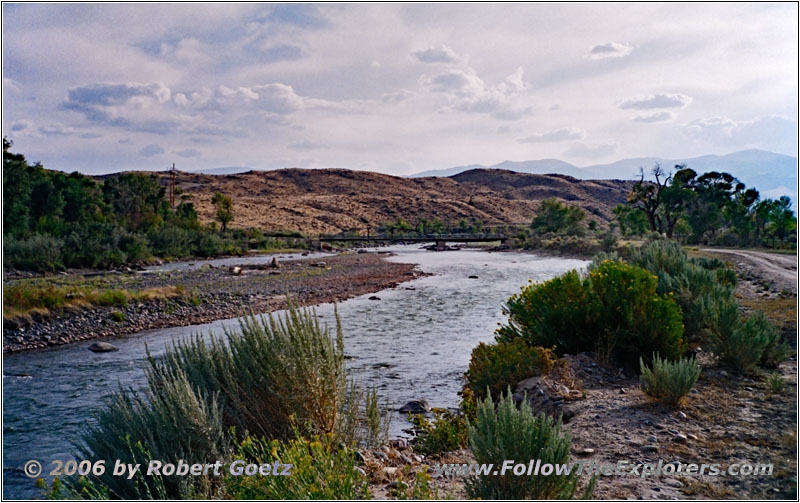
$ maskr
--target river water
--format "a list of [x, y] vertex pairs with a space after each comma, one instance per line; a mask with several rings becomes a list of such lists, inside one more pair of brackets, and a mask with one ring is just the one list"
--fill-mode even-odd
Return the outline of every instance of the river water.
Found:
[[[501, 304], [530, 280], [540, 281], [587, 264], [581, 260], [543, 257], [519, 253], [493, 253], [475, 250], [436, 252], [421, 250], [416, 245], [381, 248], [396, 253], [388, 260], [418, 264], [420, 270], [434, 274], [380, 292], [351, 299], [339, 304], [349, 368], [366, 386], [376, 386], [381, 399], [396, 409], [411, 399], [424, 398], [434, 407], [457, 407], [462, 374], [467, 368], [471, 351], [479, 342], [490, 341], [499, 322], [503, 321]], [[101, 405], [103, 397], [123, 387], [138, 389], [144, 386], [145, 344], [156, 355], [161, 354], [173, 339], [197, 333], [221, 333], [224, 326], [236, 329], [236, 320], [220, 320], [209, 324], [154, 330], [117, 338], [112, 341], [121, 350], [110, 353], [91, 353], [86, 348], [94, 341], [84, 341], [47, 350], [10, 355], [3, 358], [3, 498], [39, 498], [40, 493], [21, 469], [28, 459], [37, 459], [47, 469], [52, 459], [71, 459], [71, 444], [89, 419], [91, 410]], [[391, 436], [401, 436], [410, 425], [396, 413], [392, 419]], [[322, 320], [333, 326], [333, 305], [322, 305], [315, 308]], [[381, 300], [368, 300], [376, 294]]]

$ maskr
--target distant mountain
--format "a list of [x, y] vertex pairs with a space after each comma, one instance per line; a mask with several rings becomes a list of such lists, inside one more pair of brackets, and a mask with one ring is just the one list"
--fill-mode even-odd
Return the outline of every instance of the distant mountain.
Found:
[[608, 164], [579, 167], [566, 162], [554, 159], [548, 159], [525, 161], [505, 161], [492, 166], [472, 165], [424, 172], [410, 175], [414, 178], [430, 176], [453, 176], [474, 169], [504, 169], [522, 173], [543, 174], [562, 174], [585, 180], [615, 179], [630, 180], [638, 177], [639, 169], [643, 168], [647, 177], [656, 163], [671, 171], [677, 164], [683, 164], [700, 174], [712, 171], [724, 171], [732, 174], [748, 186], [757, 188], [764, 197], [776, 198], [782, 195], [789, 195], [796, 204], [797, 198], [797, 158], [780, 154], [759, 150], [745, 150], [725, 155], [708, 155], [691, 158], [670, 159], [651, 157], [625, 159]]

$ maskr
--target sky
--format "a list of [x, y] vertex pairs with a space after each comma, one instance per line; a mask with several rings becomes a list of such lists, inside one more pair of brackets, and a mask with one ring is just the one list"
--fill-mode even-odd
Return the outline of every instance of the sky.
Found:
[[633, 157], [684, 158], [756, 148], [796, 156], [798, 105], [798, 7], [797, 3], [499, 4], [150, 4], [2, 4], [2, 134], [14, 142], [14, 149], [49, 168], [93, 174], [132, 169], [162, 170], [174, 163], [183, 171], [232, 167], [263, 169], [296, 167], [360, 169], [399, 175], [463, 165], [555, 158], [583, 167]]

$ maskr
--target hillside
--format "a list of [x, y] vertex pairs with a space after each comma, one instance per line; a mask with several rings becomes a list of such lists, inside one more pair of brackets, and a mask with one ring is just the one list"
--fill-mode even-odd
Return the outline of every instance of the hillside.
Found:
[[[554, 197], [581, 207], [602, 225], [610, 218], [613, 207], [625, 200], [633, 182], [614, 180], [580, 180], [562, 175], [538, 175], [491, 169], [473, 169], [451, 177], [404, 178], [369, 172], [328, 169], [315, 170], [286, 169], [273, 171], [252, 171], [237, 174], [215, 175], [178, 172], [177, 186], [191, 196], [202, 222], [212, 221], [214, 212], [210, 197], [218, 190], [232, 197], [234, 205], [234, 227], [256, 227], [272, 230], [297, 230], [309, 234], [338, 232], [368, 226], [373, 228], [401, 217], [413, 225], [419, 218], [435, 219], [456, 224], [460, 219], [478, 219], [487, 224], [530, 222], [541, 199]], [[166, 186], [168, 175], [161, 173], [162, 183]]]

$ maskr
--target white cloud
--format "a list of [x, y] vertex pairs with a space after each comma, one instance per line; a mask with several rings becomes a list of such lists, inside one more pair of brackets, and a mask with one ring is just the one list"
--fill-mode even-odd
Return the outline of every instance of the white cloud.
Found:
[[450, 69], [431, 77], [424, 76], [421, 80], [431, 91], [448, 95], [450, 99], [449, 109], [470, 113], [487, 114], [499, 120], [518, 120], [532, 113], [532, 106], [520, 106], [515, 103], [515, 96], [523, 91], [526, 87], [523, 77], [523, 71], [521, 67], [495, 86], [491, 86], [478, 76], [473, 68], [459, 69]]
[[657, 111], [655, 112], [648, 112], [639, 114], [632, 118], [632, 121], [646, 123], [664, 122], [673, 120], [676, 116], [676, 114], [670, 111]]
[[636, 96], [623, 99], [618, 103], [618, 107], [622, 109], [634, 109], [639, 110], [668, 108], [684, 108], [693, 101], [691, 97], [681, 94], [656, 94], [654, 95]]
[[394, 92], [382, 94], [381, 101], [384, 103], [390, 104], [397, 103], [404, 101], [412, 97], [414, 95], [410, 91], [404, 90]]
[[585, 138], [586, 134], [583, 130], [573, 127], [566, 127], [542, 133], [537, 133], [517, 140], [518, 143], [537, 143], [558, 142], [572, 140], [580, 140]]
[[797, 145], [797, 119], [773, 115], [768, 115], [746, 120], [735, 120], [725, 117], [717, 117], [696, 119], [683, 127], [684, 138], [704, 141], [714, 145], [734, 146], [738, 148], [751, 148], [755, 147], [778, 150], [781, 145], [793, 145], [796, 151]]
[[624, 57], [630, 54], [633, 50], [633, 46], [626, 44], [611, 41], [606, 43], [593, 46], [589, 52], [589, 57], [593, 59], [615, 58]]
[[445, 45], [441, 45], [437, 47], [433, 47], [423, 50], [413, 52], [412, 55], [420, 62], [429, 64], [446, 63], [458, 63], [461, 59], [451, 48]]

